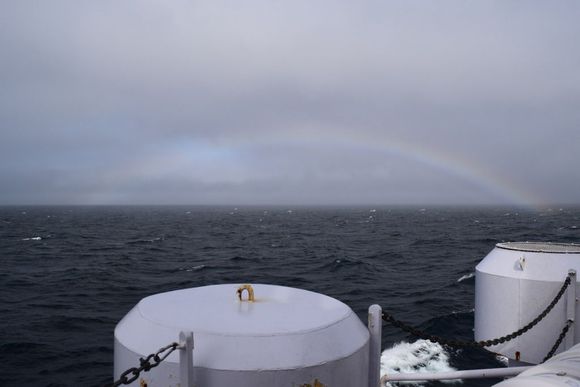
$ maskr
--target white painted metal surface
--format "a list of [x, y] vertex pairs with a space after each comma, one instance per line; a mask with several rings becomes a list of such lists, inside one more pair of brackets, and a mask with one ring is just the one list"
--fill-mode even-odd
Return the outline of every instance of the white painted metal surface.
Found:
[[[576, 335], [575, 322], [580, 320], [576, 320], [577, 299], [576, 286], [571, 286], [567, 292], [566, 307], [567, 319], [573, 323], [570, 326], [569, 330], [564, 342], [565, 349], [569, 349], [573, 347], [575, 340]], [[572, 284], [577, 282], [577, 270], [570, 270], [570, 276]]]
[[374, 304], [369, 307], [368, 318], [368, 327], [370, 335], [370, 339], [369, 344], [370, 348], [369, 369], [369, 387], [375, 387], [379, 385], [380, 381], [380, 363], [381, 353], [382, 331], [382, 310], [381, 306]]
[[193, 387], [194, 380], [193, 365], [193, 351], [194, 347], [193, 338], [193, 332], [180, 332], [179, 339], [180, 348], [179, 349], [179, 354], [180, 376], [181, 387]]
[[[475, 339], [479, 341], [497, 338], [517, 330], [536, 318], [555, 296], [566, 278], [570, 269], [580, 270], [580, 246], [571, 244], [529, 243], [502, 243], [497, 245], [476, 268], [475, 323]], [[533, 328], [519, 337], [506, 343], [487, 348], [492, 351], [503, 354], [509, 358], [535, 364], [541, 362], [556, 341], [569, 316], [573, 316], [577, 322], [580, 316], [577, 306], [577, 300], [569, 300], [569, 296], [565, 295], [546, 318]], [[574, 343], [580, 342], [580, 330], [576, 329], [572, 334]], [[575, 283], [568, 288], [570, 293], [574, 293], [578, 285]], [[558, 352], [565, 350], [566, 341], [560, 347]]]
[[383, 387], [387, 382], [406, 381], [413, 381], [417, 382], [428, 381], [436, 381], [451, 380], [468, 379], [499, 378], [513, 376], [517, 375], [533, 367], [529, 366], [526, 366], [524, 367], [490, 368], [490, 369], [463, 370], [446, 372], [427, 372], [405, 373], [396, 373], [384, 375], [380, 382]]
[[507, 380], [495, 385], [497, 387], [567, 387], [580, 386], [580, 343], [572, 348], [556, 356], [542, 364], [530, 368], [512, 379]]
[[[234, 385], [238, 387], [271, 386], [300, 386], [305, 385], [342, 387], [368, 384], [369, 364], [369, 332], [350, 308], [341, 302], [327, 296], [299, 289], [269, 285], [253, 285], [256, 302], [240, 301], [235, 293], [240, 285], [216, 285], [158, 294], [141, 300], [115, 328], [115, 357], [114, 376], [116, 380], [124, 370], [139, 365], [139, 358], [154, 352], [161, 347], [178, 340], [179, 331], [192, 331], [194, 335], [194, 385], [208, 387]], [[140, 378], [150, 386], [178, 386], [180, 382], [179, 360], [176, 351], [164, 362]], [[140, 379], [132, 384], [139, 387]]]

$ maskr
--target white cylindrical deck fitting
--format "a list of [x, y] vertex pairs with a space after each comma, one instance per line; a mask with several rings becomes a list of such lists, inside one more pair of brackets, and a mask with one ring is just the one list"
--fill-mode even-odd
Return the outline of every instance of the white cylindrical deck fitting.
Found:
[[[193, 351], [194, 381], [196, 386], [212, 387], [234, 385], [240, 387], [271, 386], [300, 386], [304, 385], [342, 387], [368, 385], [369, 371], [369, 331], [349, 307], [337, 300], [324, 295], [299, 289], [269, 285], [253, 285], [255, 301], [239, 300], [236, 293], [239, 285], [216, 285], [158, 294], [141, 300], [115, 328], [115, 354], [114, 375], [116, 380], [127, 368], [139, 366], [139, 359], [178, 339], [180, 331], [192, 331], [196, 345]], [[179, 351], [175, 351], [157, 367], [142, 375], [131, 385], [139, 386], [142, 380], [150, 386], [174, 387], [180, 385]]]
[[[580, 270], [580, 245], [524, 242], [518, 243], [499, 243], [476, 268], [475, 317], [475, 337], [476, 341], [493, 339], [509, 334], [521, 328], [536, 318], [552, 301], [562, 286], [571, 269]], [[557, 340], [568, 319], [572, 302], [565, 293], [558, 303], [546, 317], [528, 332], [508, 342], [487, 348], [492, 351], [523, 362], [532, 363], [540, 363]], [[580, 329], [570, 334], [574, 344], [580, 342]], [[568, 288], [568, 293], [576, 292], [577, 284], [575, 280]], [[576, 322], [580, 316], [577, 307], [573, 314]], [[557, 353], [563, 351], [566, 344], [562, 344]]]

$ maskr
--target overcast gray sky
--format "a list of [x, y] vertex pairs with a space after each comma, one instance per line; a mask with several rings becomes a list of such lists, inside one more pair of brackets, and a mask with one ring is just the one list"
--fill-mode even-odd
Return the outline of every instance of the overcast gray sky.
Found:
[[580, 204], [580, 1], [567, 1], [412, 1], [287, 1], [153, 0], [45, 1], [0, 1], [0, 204], [513, 204], [533, 206], [554, 203]]

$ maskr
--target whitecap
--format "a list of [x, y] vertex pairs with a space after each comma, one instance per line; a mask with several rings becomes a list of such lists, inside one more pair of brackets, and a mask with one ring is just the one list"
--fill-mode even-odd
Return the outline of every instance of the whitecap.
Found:
[[[457, 370], [449, 365], [449, 356], [443, 347], [439, 344], [431, 342], [427, 340], [419, 340], [413, 343], [401, 342], [386, 350], [382, 353], [380, 361], [381, 369], [381, 377], [387, 374], [404, 373], [450, 372]], [[445, 381], [451, 383], [463, 382], [460, 379]], [[398, 384], [407, 384], [422, 385], [416, 382], [408, 383], [399, 382]], [[387, 382], [387, 386], [393, 386], [393, 385]]]
[[472, 272], [472, 273], [467, 274], [460, 277], [457, 281], [457, 282], [461, 282], [468, 279], [473, 278], [475, 275], [476, 274]]
[[23, 241], [37, 241], [42, 240], [42, 237], [38, 236], [34, 237], [20, 239]]
[[202, 264], [203, 265], [198, 265], [190, 267], [187, 267], [179, 268], [180, 271], [188, 271], [186, 272], [198, 271], [203, 269], [207, 266]]
[[[465, 313], [474, 313], [475, 309], [473, 308], [469, 309], [457, 310], [454, 310], [450, 313], [453, 315]], [[459, 349], [458, 351], [460, 351]]]

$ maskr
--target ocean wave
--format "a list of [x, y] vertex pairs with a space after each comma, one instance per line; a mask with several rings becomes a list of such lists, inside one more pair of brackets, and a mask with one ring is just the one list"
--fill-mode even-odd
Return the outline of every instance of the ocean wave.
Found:
[[146, 244], [159, 243], [164, 241], [165, 239], [165, 237], [153, 237], [155, 238], [142, 239], [138, 239], [132, 240], [127, 242], [128, 245], [137, 245]]
[[[413, 343], [401, 342], [386, 350], [382, 353], [380, 361], [381, 367], [381, 377], [387, 374], [404, 373], [450, 372], [457, 370], [450, 366], [450, 361], [449, 356], [445, 350], [440, 344], [431, 342], [427, 340], [419, 340]], [[462, 382], [460, 379], [446, 381], [453, 383]], [[413, 382], [409, 384], [422, 385], [421, 383]], [[386, 386], [394, 386], [390, 382]]]

